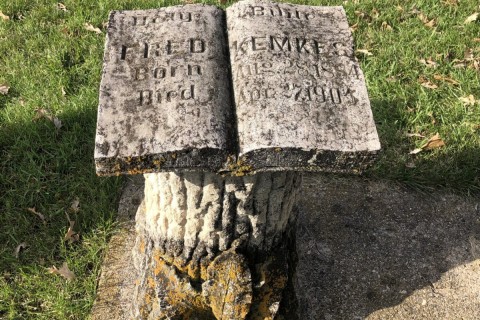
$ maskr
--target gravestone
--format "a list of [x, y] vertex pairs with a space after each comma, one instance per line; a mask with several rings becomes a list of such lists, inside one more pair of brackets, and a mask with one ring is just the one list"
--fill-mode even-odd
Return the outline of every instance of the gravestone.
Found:
[[138, 276], [130, 316], [143, 319], [274, 319], [282, 307], [287, 313], [284, 289], [294, 266], [289, 249], [295, 215], [292, 208], [301, 182], [301, 171], [359, 172], [372, 162], [380, 148], [362, 73], [354, 56], [352, 40], [343, 8], [279, 4], [268, 1], [249, 0], [236, 3], [225, 11], [212, 6], [189, 5], [150, 10], [112, 12], [110, 16], [100, 92], [95, 155], [97, 173], [102, 175], [143, 173], [145, 177], [145, 198], [138, 210], [133, 255]]

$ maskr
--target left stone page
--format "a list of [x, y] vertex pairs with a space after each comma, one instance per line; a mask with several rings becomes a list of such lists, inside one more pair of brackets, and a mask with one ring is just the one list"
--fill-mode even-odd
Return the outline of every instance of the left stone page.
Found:
[[150, 10], [128, 11], [115, 11], [110, 14], [104, 57], [98, 112], [95, 152], [96, 172], [101, 175], [146, 173], [174, 169], [218, 171], [229, 156], [235, 153], [234, 122], [225, 32], [225, 17], [223, 11], [213, 6], [199, 5], [186, 5]]

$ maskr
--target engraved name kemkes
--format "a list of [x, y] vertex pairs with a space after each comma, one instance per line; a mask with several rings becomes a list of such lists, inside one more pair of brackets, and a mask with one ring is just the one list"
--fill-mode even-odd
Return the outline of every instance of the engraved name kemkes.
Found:
[[[371, 127], [371, 114], [363, 75], [354, 56], [353, 42], [344, 10], [340, 7], [318, 7], [273, 3], [267, 0], [246, 0], [227, 8], [228, 37], [237, 117], [237, 124], [240, 148], [240, 158], [253, 156], [259, 149], [292, 148], [298, 150], [350, 150], [371, 148], [370, 142], [376, 140], [376, 132]], [[267, 151], [264, 165], [276, 165], [268, 162], [275, 157]], [[366, 133], [357, 132], [360, 127], [369, 129]]]

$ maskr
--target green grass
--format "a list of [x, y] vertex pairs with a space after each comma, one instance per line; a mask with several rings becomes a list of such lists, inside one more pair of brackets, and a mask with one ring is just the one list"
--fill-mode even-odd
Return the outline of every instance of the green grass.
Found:
[[[87, 317], [93, 302], [100, 263], [107, 239], [115, 230], [114, 219], [121, 178], [96, 178], [93, 163], [93, 149], [104, 36], [84, 29], [84, 22], [103, 29], [109, 10], [151, 8], [173, 4], [169, 1], [65, 1], [66, 12], [58, 9], [55, 1], [0, 0], [0, 9], [11, 20], [0, 20], [0, 84], [7, 83], [10, 87], [8, 94], [0, 97], [0, 319], [83, 319]], [[367, 174], [371, 178], [389, 179], [428, 189], [446, 188], [467, 193], [477, 193], [480, 189], [480, 103], [466, 107], [458, 98], [471, 95], [480, 100], [480, 71], [472, 67], [456, 68], [457, 60], [464, 60], [466, 50], [471, 49], [475, 58], [480, 62], [480, 43], [473, 40], [480, 37], [480, 21], [464, 25], [464, 20], [480, 8], [476, 0], [460, 1], [459, 5], [447, 5], [440, 1], [365, 1], [347, 1], [345, 6], [351, 26], [358, 23], [354, 36], [357, 48], [370, 50], [371, 56], [358, 55], [366, 77], [373, 110], [383, 148], [379, 161]], [[445, 147], [412, 155], [408, 153], [438, 132], [446, 143]], [[60, 267], [65, 260], [77, 277], [72, 282], [48, 273], [46, 268], [53, 265]], [[75, 230], [81, 233], [80, 241], [69, 245], [63, 240], [68, 224], [65, 212], [76, 222]], [[47, 118], [35, 120], [35, 109], [44, 108], [60, 120], [63, 126], [58, 130]], [[418, 17], [420, 12], [437, 23], [434, 28], [427, 27]], [[435, 90], [422, 87], [418, 80], [422, 76], [438, 86]], [[13, 255], [16, 245], [27, 241], [28, 248], [22, 251], [18, 259]], [[342, 5], [343, 1], [303, 1], [297, 3]], [[455, 79], [459, 85], [433, 79], [436, 74]], [[429, 68], [418, 61], [431, 58], [439, 65], [435, 68]], [[44, 223], [26, 208], [34, 208], [45, 216]], [[69, 208], [76, 197], [80, 202], [80, 210], [75, 212]], [[427, 138], [408, 137], [407, 133], [419, 133]], [[392, 27], [390, 31], [385, 28], [385, 23]]]

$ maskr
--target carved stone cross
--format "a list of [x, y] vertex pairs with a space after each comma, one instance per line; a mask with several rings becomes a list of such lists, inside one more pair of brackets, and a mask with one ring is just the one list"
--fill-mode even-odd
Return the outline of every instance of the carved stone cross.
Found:
[[213, 6], [189, 5], [141, 11], [117, 11], [110, 14], [99, 105], [95, 157], [98, 175], [145, 174], [145, 197], [137, 212], [136, 223], [137, 238], [133, 253], [138, 276], [131, 308], [133, 319], [274, 319], [282, 306], [282, 297], [293, 267], [291, 260], [293, 248], [289, 247], [295, 215], [292, 211], [301, 181], [302, 172], [320, 171], [341, 172], [359, 172], [372, 162], [380, 148], [363, 76], [353, 52], [353, 43], [343, 8], [295, 5], [259, 0], [249, 0], [236, 3], [224, 11]]

